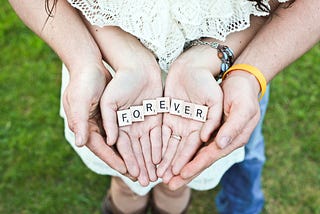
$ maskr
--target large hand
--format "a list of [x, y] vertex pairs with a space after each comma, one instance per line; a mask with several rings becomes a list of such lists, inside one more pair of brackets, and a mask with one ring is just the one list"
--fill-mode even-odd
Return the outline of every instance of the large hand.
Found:
[[87, 68], [82, 68], [82, 70], [70, 71], [70, 80], [66, 89], [63, 95], [63, 104], [70, 129], [75, 133], [75, 144], [78, 146], [86, 146], [102, 160], [111, 167], [123, 174], [126, 174], [126, 168], [122, 159], [116, 154], [112, 148], [105, 143], [103, 130], [101, 124], [101, 119], [99, 115], [99, 104], [100, 98], [107, 83], [111, 80], [111, 76], [101, 63], [90, 65], [88, 64]]
[[[163, 159], [158, 168], [157, 173], [159, 177], [162, 177], [165, 183], [169, 181], [173, 175], [178, 175], [185, 164], [189, 162], [200, 147], [202, 143], [207, 141], [212, 133], [220, 124], [222, 112], [222, 92], [220, 87], [217, 83], [212, 74], [213, 65], [211, 59], [212, 55], [207, 53], [207, 47], [195, 47], [190, 49], [178, 58], [171, 68], [168, 75], [165, 88], [165, 96], [200, 105], [204, 105], [208, 107], [208, 115], [205, 123], [170, 114], [165, 114], [163, 120], [162, 134], [163, 136]], [[181, 141], [171, 137], [172, 134], [182, 136]]]
[[171, 189], [176, 189], [189, 182], [213, 163], [219, 159], [231, 153], [231, 152], [247, 143], [251, 134], [258, 122], [260, 117], [260, 110], [257, 95], [260, 89], [255, 77], [248, 73], [240, 71], [236, 71], [231, 73], [223, 82], [222, 86], [224, 97], [224, 117], [225, 121], [214, 139], [208, 145], [204, 147], [197, 153], [196, 157], [183, 168], [180, 175], [172, 179], [169, 185]]

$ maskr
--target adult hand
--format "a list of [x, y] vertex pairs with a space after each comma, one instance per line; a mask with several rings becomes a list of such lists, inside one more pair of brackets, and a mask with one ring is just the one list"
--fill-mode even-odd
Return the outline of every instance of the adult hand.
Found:
[[181, 171], [180, 175], [171, 179], [169, 186], [172, 189], [176, 189], [189, 182], [217, 160], [229, 154], [236, 149], [243, 146], [247, 143], [252, 132], [258, 123], [260, 116], [260, 111], [258, 99], [258, 94], [260, 90], [260, 87], [255, 77], [248, 73], [240, 71], [234, 71], [223, 81], [222, 86], [224, 97], [224, 121], [225, 121], [219, 130], [215, 138], [205, 147], [201, 148], [193, 160], [186, 165], [184, 167]]
[[[183, 101], [200, 105], [204, 105], [208, 107], [208, 115], [205, 123], [190, 119], [185, 118], [171, 114], [165, 114], [163, 120], [162, 132], [163, 146], [163, 159], [158, 168], [157, 173], [160, 178], [161, 176], [166, 184], [173, 176], [179, 174], [184, 165], [188, 163], [199, 149], [203, 142], [207, 141], [212, 133], [220, 124], [222, 112], [222, 92], [213, 75], [212, 55], [212, 51], [210, 47], [193, 47], [181, 55], [173, 64], [170, 70], [166, 81], [165, 92], [165, 96]], [[180, 141], [173, 137], [172, 134], [182, 136]]]
[[85, 145], [96, 155], [107, 164], [119, 172], [125, 174], [127, 170], [123, 161], [111, 147], [106, 144], [104, 138], [105, 134], [101, 125], [101, 119], [99, 115], [99, 101], [106, 85], [112, 77], [102, 64], [102, 62], [91, 65], [88, 63], [86, 68], [81, 68], [81, 70], [73, 71], [70, 70], [70, 80], [66, 89], [63, 95], [63, 103], [69, 127], [75, 133], [75, 144], [80, 147]]

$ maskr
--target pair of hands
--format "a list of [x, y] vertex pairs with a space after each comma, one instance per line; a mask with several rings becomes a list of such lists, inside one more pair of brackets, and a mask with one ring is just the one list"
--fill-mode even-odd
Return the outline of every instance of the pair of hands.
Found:
[[[81, 146], [85, 145], [109, 166], [133, 179], [137, 179], [141, 185], [145, 186], [160, 177], [174, 190], [189, 182], [218, 159], [230, 153], [235, 149], [245, 144], [259, 119], [259, 107], [257, 99], [257, 83], [247, 74], [239, 72], [233, 72], [223, 83], [221, 87], [215, 81], [212, 68], [219, 68], [219, 65], [212, 65], [211, 56], [202, 48], [194, 47], [185, 52], [174, 62], [169, 71], [164, 91], [162, 87], [161, 73], [154, 56], [134, 38], [127, 39], [128, 35], [123, 35], [123, 40], [117, 42], [121, 48], [121, 41], [125, 43], [127, 48], [120, 54], [111, 54], [117, 52], [119, 47], [100, 48], [104, 56], [117, 71], [113, 78], [101, 62], [93, 63], [81, 71], [70, 73], [70, 82], [64, 94], [63, 103], [71, 130], [75, 133], [76, 145]], [[170, 114], [147, 116], [144, 121], [124, 127], [117, 127], [116, 111], [136, 105], [140, 105], [144, 99], [154, 99], [163, 95], [169, 97], [208, 106], [209, 108], [207, 121], [204, 123], [187, 119]], [[182, 137], [181, 142], [169, 136], [173, 133]], [[220, 124], [223, 116], [224, 122]]]

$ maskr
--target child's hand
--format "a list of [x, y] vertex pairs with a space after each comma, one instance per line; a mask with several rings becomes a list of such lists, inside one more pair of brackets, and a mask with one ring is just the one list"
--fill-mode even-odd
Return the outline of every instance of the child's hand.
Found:
[[104, 127], [107, 137], [107, 142], [110, 146], [116, 143], [119, 152], [124, 160], [130, 175], [137, 178], [141, 185], [145, 186], [149, 184], [149, 181], [153, 181], [157, 180], [155, 165], [159, 163], [161, 159], [161, 133], [162, 115], [146, 116], [143, 122], [135, 122], [131, 125], [122, 127], [118, 127], [116, 112], [119, 110], [128, 109], [132, 106], [141, 105], [145, 99], [155, 99], [158, 97], [162, 97], [163, 93], [161, 78], [161, 73], [153, 54], [142, 45], [136, 38], [116, 27], [105, 27], [92, 31], [93, 35], [96, 39], [105, 59], [114, 69], [116, 73], [113, 79], [107, 86], [102, 97], [100, 104]]
[[[217, 56], [208, 54], [211, 50], [206, 47], [193, 47], [179, 57], [170, 69], [166, 82], [165, 91], [165, 96], [200, 105], [204, 105], [208, 107], [208, 115], [205, 123], [170, 114], [165, 114], [163, 120], [162, 132], [163, 138], [163, 159], [158, 168], [157, 172], [158, 176], [163, 178], [166, 184], [174, 175], [179, 175], [181, 170], [192, 158], [202, 145], [202, 143], [207, 141], [212, 133], [220, 124], [222, 113], [222, 92], [220, 87], [214, 78], [212, 68], [218, 68], [218, 65], [212, 65], [212, 58]], [[181, 140], [176, 139], [172, 134], [181, 136]]]

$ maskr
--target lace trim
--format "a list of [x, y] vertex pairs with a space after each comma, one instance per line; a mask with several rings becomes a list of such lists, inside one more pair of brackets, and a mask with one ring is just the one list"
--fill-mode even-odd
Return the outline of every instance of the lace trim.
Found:
[[[250, 15], [263, 16], [269, 15], [267, 13], [256, 9], [256, 3], [245, 0], [231, 0], [227, 1], [223, 0], [182, 0], [178, 1], [174, 0], [163, 0], [159, 1], [153, 0], [67, 0], [71, 5], [81, 11], [90, 23], [101, 27], [110, 25], [117, 26], [130, 33], [140, 39], [142, 43], [154, 53], [159, 58], [159, 64], [162, 69], [167, 70], [172, 62], [182, 53], [184, 45], [190, 41], [202, 37], [211, 37], [219, 40], [224, 41], [230, 33], [243, 30], [250, 26]], [[267, 0], [264, 0], [265, 4], [269, 5]], [[285, 2], [288, 0], [279, 0], [279, 2]]]

